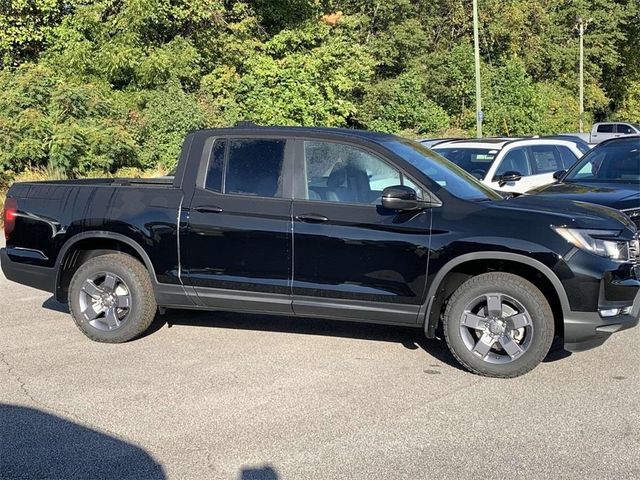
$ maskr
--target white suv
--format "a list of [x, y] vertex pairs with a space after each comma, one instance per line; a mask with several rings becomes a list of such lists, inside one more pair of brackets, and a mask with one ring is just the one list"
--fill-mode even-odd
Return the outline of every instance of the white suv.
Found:
[[554, 182], [554, 173], [563, 170], [568, 170], [583, 154], [576, 143], [568, 140], [537, 138], [522, 139], [504, 138], [474, 139], [456, 140], [438, 144], [432, 149], [464, 169], [495, 190], [522, 193]]

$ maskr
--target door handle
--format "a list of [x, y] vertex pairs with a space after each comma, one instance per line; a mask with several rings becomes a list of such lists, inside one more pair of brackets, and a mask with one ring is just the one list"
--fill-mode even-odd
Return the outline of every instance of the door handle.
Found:
[[300, 221], [308, 223], [323, 223], [329, 221], [328, 217], [322, 215], [311, 213], [307, 214], [305, 214], [299, 215], [295, 217], [298, 221]]
[[223, 211], [224, 210], [220, 207], [216, 206], [199, 206], [194, 208], [194, 210], [200, 213], [222, 213]]

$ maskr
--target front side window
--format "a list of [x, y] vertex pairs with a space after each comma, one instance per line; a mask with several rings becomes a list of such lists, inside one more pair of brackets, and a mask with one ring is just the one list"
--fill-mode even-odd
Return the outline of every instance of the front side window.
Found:
[[628, 141], [612, 143], [607, 145], [599, 146], [582, 157], [562, 181], [568, 182], [601, 182], [606, 181], [632, 183], [640, 183], [640, 140], [634, 141]]
[[635, 133], [633, 129], [632, 129], [630, 125], [622, 124], [618, 124], [616, 127], [617, 133], [626, 134], [631, 134]]
[[283, 183], [282, 179], [284, 155], [286, 141], [279, 139], [230, 139], [229, 151], [225, 179], [225, 193], [266, 197], [282, 197], [282, 191]]
[[400, 172], [376, 156], [362, 149], [348, 145], [337, 143], [321, 141], [304, 141], [304, 153], [307, 187], [307, 199], [335, 202], [370, 204], [376, 202], [385, 188], [402, 184], [402, 177]]
[[531, 175], [531, 169], [527, 154], [525, 147], [516, 147], [506, 153], [496, 171], [493, 181], [497, 181], [501, 175], [503, 175], [508, 172], [515, 172], [522, 176], [527, 176]]
[[600, 133], [613, 133], [614, 131], [614, 125], [612, 124], [602, 124], [597, 127], [597, 132]]

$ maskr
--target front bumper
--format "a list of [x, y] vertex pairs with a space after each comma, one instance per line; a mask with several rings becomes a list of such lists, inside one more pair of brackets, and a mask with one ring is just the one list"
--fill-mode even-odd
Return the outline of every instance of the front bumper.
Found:
[[0, 265], [3, 272], [7, 279], [31, 287], [53, 293], [55, 289], [56, 279], [56, 269], [14, 261], [10, 258], [7, 247], [0, 249]]
[[572, 312], [565, 314], [564, 323], [564, 348], [569, 351], [574, 352], [582, 351], [597, 347], [601, 345], [614, 333], [634, 327], [638, 325], [640, 317], [640, 291], [638, 291], [633, 302], [630, 314], [618, 315], [610, 317], [601, 317], [599, 313], [591, 312]]

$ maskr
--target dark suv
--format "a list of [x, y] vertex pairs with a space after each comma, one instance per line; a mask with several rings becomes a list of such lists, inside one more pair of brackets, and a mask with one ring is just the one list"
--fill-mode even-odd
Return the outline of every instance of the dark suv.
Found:
[[503, 198], [458, 167], [415, 142], [389, 135], [354, 130], [250, 127], [198, 131], [187, 135], [175, 176], [152, 180], [86, 180], [15, 184], [9, 192], [4, 214], [7, 243], [0, 256], [7, 278], [52, 292], [60, 301], [67, 302], [77, 326], [93, 340], [119, 343], [139, 336], [153, 320], [157, 307], [185, 308], [293, 315], [421, 327], [431, 339], [441, 327], [452, 353], [468, 370], [485, 375], [510, 378], [531, 370], [547, 355], [555, 335], [563, 337], [565, 348], [575, 352], [602, 344], [612, 333], [637, 325], [640, 312], [637, 229], [626, 216], [612, 209], [590, 204], [534, 197]]

